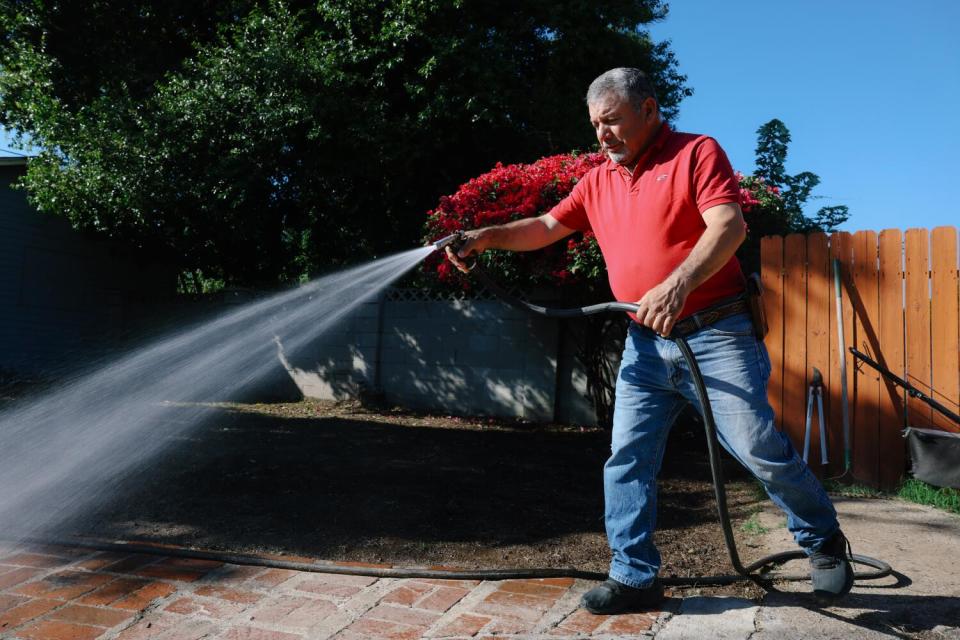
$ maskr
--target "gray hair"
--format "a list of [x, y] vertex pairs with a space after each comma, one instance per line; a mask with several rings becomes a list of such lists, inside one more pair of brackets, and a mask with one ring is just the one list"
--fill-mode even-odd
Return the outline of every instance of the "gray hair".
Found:
[[613, 94], [630, 101], [635, 110], [639, 111], [643, 103], [647, 98], [652, 97], [656, 100], [656, 95], [652, 84], [644, 72], [635, 68], [622, 67], [609, 70], [599, 76], [590, 84], [586, 96], [586, 101], [588, 105], [598, 101], [608, 94]]

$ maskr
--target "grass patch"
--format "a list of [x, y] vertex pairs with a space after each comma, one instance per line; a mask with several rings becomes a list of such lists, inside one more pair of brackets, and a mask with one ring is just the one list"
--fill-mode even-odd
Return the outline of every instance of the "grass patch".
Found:
[[866, 498], [889, 498], [896, 497], [910, 502], [935, 507], [956, 514], [960, 515], [960, 490], [949, 488], [942, 488], [934, 486], [914, 478], [907, 478], [895, 492], [885, 492], [862, 485], [852, 484], [845, 484], [832, 480], [823, 481], [824, 489], [832, 494], [845, 497]]
[[915, 503], [933, 506], [960, 515], [960, 490], [936, 487], [911, 477], [903, 483], [896, 494], [900, 498]]
[[840, 495], [846, 497], [869, 498], [879, 498], [890, 497], [891, 494], [869, 487], [863, 485], [853, 484], [845, 484], [832, 480], [827, 479], [822, 483], [825, 490], [830, 493]]
[[746, 533], [752, 535], [761, 535], [768, 532], [769, 528], [762, 525], [759, 521], [759, 512], [755, 512], [750, 518], [743, 522], [739, 528]]

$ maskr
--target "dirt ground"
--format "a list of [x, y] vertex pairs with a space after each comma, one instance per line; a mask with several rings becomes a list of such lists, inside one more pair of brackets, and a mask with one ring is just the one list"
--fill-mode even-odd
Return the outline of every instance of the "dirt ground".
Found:
[[[207, 421], [118, 488], [115, 497], [61, 533], [237, 552], [264, 552], [411, 566], [441, 565], [460, 568], [565, 567], [605, 572], [610, 558], [604, 533], [601, 470], [608, 451], [609, 434], [601, 430], [422, 415], [396, 410], [367, 410], [357, 405], [305, 401], [291, 404], [212, 406]], [[688, 422], [675, 425], [661, 475], [657, 542], [663, 557], [662, 576], [732, 574], [717, 518], [701, 427]], [[742, 525], [762, 506], [756, 486], [732, 459], [725, 460], [730, 508], [741, 556], [747, 561], [761, 553], [758, 535]], [[690, 593], [721, 593], [756, 598], [762, 592], [750, 583], [730, 587], [686, 590]]]

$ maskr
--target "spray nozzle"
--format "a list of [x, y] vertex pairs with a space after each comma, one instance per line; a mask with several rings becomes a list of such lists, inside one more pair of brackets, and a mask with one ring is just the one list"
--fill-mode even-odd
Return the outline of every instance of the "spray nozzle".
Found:
[[462, 232], [459, 231], [436, 241], [433, 244], [436, 250], [443, 251], [448, 246], [452, 246], [455, 250], [464, 241], [464, 237]]
[[[452, 249], [453, 253], [456, 254], [466, 239], [462, 230], [440, 239], [433, 243], [435, 250], [442, 251], [448, 247]], [[469, 271], [473, 269], [476, 265], [476, 260], [475, 258], [466, 263], [460, 259], [454, 260], [459, 269]]]

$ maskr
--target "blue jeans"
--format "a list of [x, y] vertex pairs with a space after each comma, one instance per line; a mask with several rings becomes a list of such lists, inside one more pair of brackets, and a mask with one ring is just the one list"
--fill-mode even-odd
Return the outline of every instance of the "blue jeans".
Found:
[[[656, 480], [669, 430], [687, 401], [700, 408], [688, 366], [676, 344], [633, 322], [627, 336], [617, 382], [610, 457], [604, 466], [605, 523], [612, 554], [610, 578], [637, 588], [651, 585], [660, 567], [661, 557], [653, 541], [657, 507]], [[739, 314], [721, 320], [690, 335], [686, 339], [699, 364], [714, 415], [720, 443], [762, 483], [773, 502], [786, 512], [788, 528], [801, 548], [809, 554], [839, 529], [834, 507], [817, 479], [798, 455], [786, 435], [775, 429], [773, 412], [767, 400], [767, 384], [771, 365], [764, 345], [754, 337], [749, 315]]]

